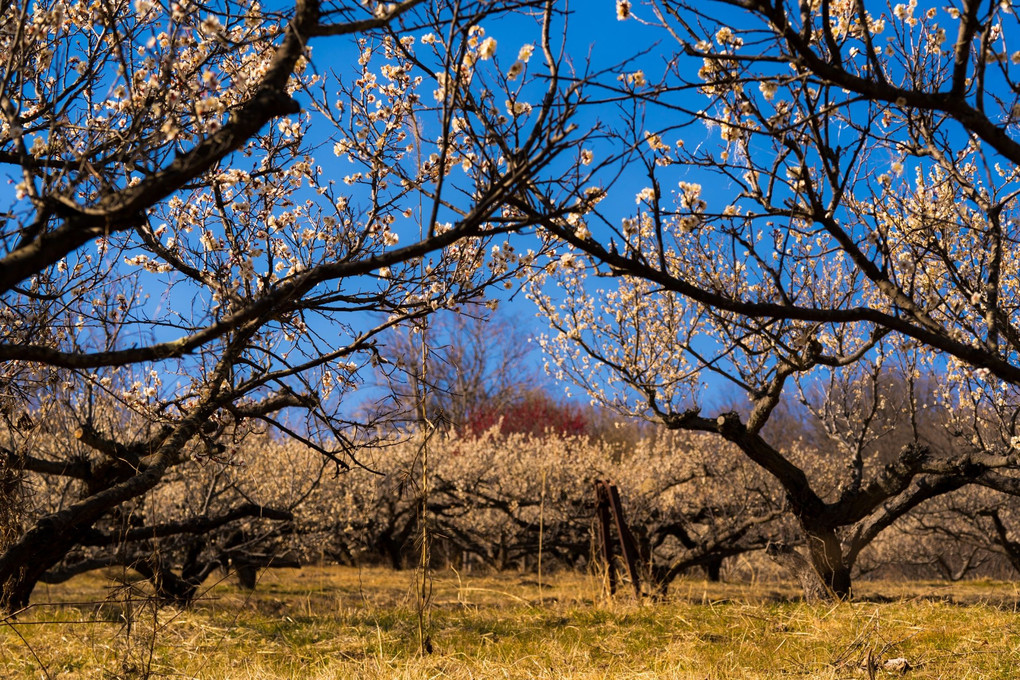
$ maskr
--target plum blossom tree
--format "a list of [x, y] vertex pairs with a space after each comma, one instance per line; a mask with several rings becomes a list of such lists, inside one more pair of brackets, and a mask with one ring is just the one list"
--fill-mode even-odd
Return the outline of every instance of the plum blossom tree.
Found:
[[[187, 605], [198, 593], [204, 579], [215, 570], [231, 568], [241, 576], [252, 573], [254, 567], [285, 562], [282, 538], [292, 527], [294, 499], [264, 501], [248, 481], [250, 466], [238, 453], [199, 455], [168, 470], [158, 486], [117, 506], [89, 526], [80, 528], [77, 542], [57, 564], [46, 570], [39, 579], [48, 583], [61, 582], [86, 571], [115, 567], [131, 568], [152, 583], [154, 595], [162, 600]], [[123, 438], [143, 436], [149, 424], [109, 400], [96, 399], [88, 405], [89, 417], [85, 424], [69, 406], [70, 400], [81, 395], [52, 394], [50, 407], [34, 410], [30, 438], [34, 458], [62, 462], [65, 469], [47, 475], [21, 470], [15, 514], [8, 526], [14, 536], [33, 522], [67, 508], [102, 481], [98, 470], [89, 477], [87, 465], [101, 466], [90, 461], [91, 445], [98, 432], [116, 428]], [[307, 489], [315, 484], [318, 476], [311, 474], [302, 482]], [[272, 455], [275, 465], [284, 465], [283, 452]], [[234, 439], [230, 431], [219, 438], [223, 443]], [[235, 445], [250, 435], [244, 427]]]
[[[539, 551], [559, 565], [577, 566], [592, 557], [593, 484], [598, 478], [618, 481], [629, 522], [649, 559], [654, 576], [663, 587], [686, 570], [703, 565], [713, 573], [725, 558], [761, 549], [768, 537], [763, 527], [771, 522], [772, 535], [785, 531], [780, 511], [784, 503], [779, 487], [731, 446], [722, 446], [710, 435], [686, 432], [665, 432], [635, 441], [624, 453], [605, 441], [586, 436], [501, 432], [497, 426], [477, 435], [450, 430], [434, 436], [428, 512], [437, 538], [431, 554], [462, 565], [464, 559], [499, 569], [535, 562]], [[418, 441], [395, 437], [387, 445], [365, 452], [366, 469], [351, 469], [343, 484], [311, 484], [322, 462], [313, 450], [298, 443], [249, 439], [241, 445], [253, 462], [244, 485], [249, 497], [271, 508], [293, 508], [295, 532], [287, 538], [289, 546], [308, 559], [326, 558], [347, 563], [383, 561], [397, 568], [407, 565], [414, 552], [417, 506], [421, 502], [411, 485], [420, 474], [421, 458]], [[268, 465], [274, 459], [251, 454], [251, 448], [272, 447], [288, 466]]]
[[[377, 337], [396, 324], [481, 297], [489, 285], [507, 283], [526, 270], [538, 253], [518, 253], [506, 237], [535, 223], [532, 216], [503, 209], [510, 197], [541, 192], [551, 219], [563, 216], [582, 189], [550, 164], [583, 138], [573, 124], [576, 84], [563, 78], [552, 36], [559, 18], [552, 2], [470, 0], [459, 2], [329, 2], [301, 0], [279, 13], [253, 0], [229, 0], [218, 3], [42, 0], [4, 3], [0, 18], [0, 161], [13, 189], [4, 193], [0, 231], [0, 408], [5, 426], [0, 458], [5, 523], [0, 551], [0, 609], [15, 611], [26, 606], [35, 583], [58, 569], [83, 536], [114, 519], [128, 521], [131, 537], [150, 540], [175, 518], [131, 513], [132, 504], [194, 460], [231, 458], [234, 439], [271, 426], [299, 438], [342, 467], [370, 436], [369, 423], [354, 422], [346, 405], [361, 368], [378, 357]], [[42, 420], [59, 394], [78, 447], [39, 447]], [[40, 515], [21, 511], [41, 478], [66, 488], [64, 502]], [[512, 21], [519, 44], [486, 33], [499, 21]], [[100, 403], [122, 409], [120, 418], [99, 417]]]
[[[808, 560], [826, 589], [838, 597], [849, 597], [855, 557], [879, 532], [929, 499], [972, 483], [1016, 494], [1020, 364], [1020, 337], [1014, 319], [1018, 303], [1017, 198], [1020, 146], [1016, 138], [1020, 26], [1011, 4], [970, 0], [924, 9], [910, 3], [725, 1], [710, 4], [655, 0], [645, 3], [617, 3], [618, 19], [643, 22], [675, 47], [660, 75], [621, 73], [615, 88], [628, 107], [614, 138], [588, 152], [609, 196], [629, 193], [636, 206], [631, 215], [612, 215], [606, 203], [568, 219], [543, 223], [559, 242], [552, 274], [561, 292], [536, 296], [556, 333], [547, 343], [559, 369], [608, 405], [659, 419], [669, 427], [714, 432], [733, 443], [782, 484], [807, 541]], [[765, 427], [784, 395], [802, 394], [820, 381], [836, 381], [845, 399], [829, 421], [829, 461], [822, 476], [790, 457]], [[943, 405], [954, 415], [943, 436], [932, 437], [916, 427], [891, 459], [874, 455], [890, 398], [879, 378], [888, 371], [915, 388], [920, 375], [936, 375], [937, 392], [927, 401], [910, 389], [897, 408], [915, 423], [926, 406]], [[710, 375], [747, 393], [747, 408], [704, 415], [699, 398]], [[636, 193], [612, 173], [621, 163], [644, 174]]]

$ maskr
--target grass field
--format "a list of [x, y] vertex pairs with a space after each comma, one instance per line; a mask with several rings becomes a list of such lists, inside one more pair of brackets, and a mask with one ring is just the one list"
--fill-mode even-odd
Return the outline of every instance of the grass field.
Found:
[[[193, 610], [156, 609], [127, 587], [113, 588], [99, 577], [85, 577], [58, 587], [40, 587], [32, 609], [0, 627], [0, 677], [9, 678], [663, 678], [947, 678], [1020, 678], [1020, 588], [1008, 582], [861, 584], [855, 603], [808, 605], [798, 600], [792, 588], [774, 584], [712, 584], [697, 580], [678, 582], [667, 601], [638, 603], [626, 591], [609, 600], [592, 577], [569, 573], [554, 575], [540, 592], [534, 575], [508, 574], [465, 577], [451, 571], [435, 574], [431, 612], [432, 655], [418, 656], [412, 572], [331, 567], [267, 571], [253, 595], [224, 582], [212, 584]], [[910, 667], [905, 673], [882, 668], [891, 658], [905, 658]]]

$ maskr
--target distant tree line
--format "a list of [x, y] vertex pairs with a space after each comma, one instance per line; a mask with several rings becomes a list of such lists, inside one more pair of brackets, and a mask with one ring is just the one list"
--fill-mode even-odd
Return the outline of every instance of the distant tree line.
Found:
[[[790, 577], [775, 567], [785, 551], [804, 546], [783, 489], [733, 447], [711, 434], [651, 430], [628, 422], [600, 423], [597, 415], [543, 394], [539, 415], [560, 409], [570, 418], [552, 418], [546, 431], [536, 433], [526, 417], [520, 429], [501, 421], [480, 432], [452, 427], [434, 437], [427, 510], [434, 534], [433, 557], [436, 567], [536, 570], [540, 542], [546, 569], [602, 569], [595, 520], [595, 480], [609, 479], [619, 487], [628, 521], [643, 557], [644, 580], [661, 593], [679, 576], [740, 579], [764, 572]], [[250, 433], [213, 453], [199, 452], [176, 476], [81, 536], [75, 548], [39, 579], [52, 584], [95, 569], [115, 569], [125, 577], [149, 581], [156, 597], [183, 605], [195, 599], [209, 575], [234, 573], [241, 583], [254, 588], [259, 569], [319, 563], [384, 564], [399, 569], [415, 564], [417, 527], [423, 499], [417, 483], [420, 473], [420, 437], [406, 430], [357, 453], [360, 466], [340, 473], [313, 448], [267, 433]], [[919, 506], [892, 528], [875, 536], [860, 552], [854, 575], [868, 577], [961, 579], [976, 576], [1011, 577], [1020, 571], [1020, 516], [1002, 495], [967, 487]], [[782, 418], [783, 452], [820, 478], [836, 479], [824, 449], [817, 446], [828, 435], [803, 411], [791, 408]], [[54, 512], [80, 493], [75, 484], [42, 475], [27, 475], [22, 522]], [[83, 446], [63, 420], [37, 423], [39, 434], [55, 449]], [[872, 452], [880, 458], [897, 447], [898, 429], [910, 425], [889, 421], [889, 439]], [[540, 397], [527, 390], [516, 405], [527, 415]], [[574, 417], [585, 423], [585, 432], [573, 432]], [[597, 432], [612, 429], [614, 440], [602, 439]]]

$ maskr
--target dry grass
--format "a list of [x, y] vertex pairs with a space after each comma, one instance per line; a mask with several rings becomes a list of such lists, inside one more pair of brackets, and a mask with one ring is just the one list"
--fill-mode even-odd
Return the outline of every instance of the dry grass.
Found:
[[0, 627], [0, 678], [306, 678], [310, 679], [443, 678], [846, 678], [895, 677], [881, 666], [885, 660], [899, 656], [909, 660], [908, 678], [1020, 678], [1020, 621], [1016, 614], [1020, 593], [1013, 584], [978, 582], [963, 584], [862, 584], [860, 601], [836, 605], [808, 605], [798, 600], [794, 590], [780, 584], [710, 584], [700, 581], [680, 582], [666, 602], [638, 604], [624, 593], [609, 601], [591, 577], [559, 573], [540, 593], [533, 576], [515, 574], [463, 577], [451, 571], [436, 576], [432, 618], [435, 653], [422, 659], [416, 654], [415, 623], [410, 574], [378, 569], [308, 568], [268, 572], [253, 596], [224, 583], [213, 584], [194, 610], [155, 609], [126, 587], [112, 590], [98, 577], [81, 578], [62, 587], [44, 587], [35, 595], [38, 606]]

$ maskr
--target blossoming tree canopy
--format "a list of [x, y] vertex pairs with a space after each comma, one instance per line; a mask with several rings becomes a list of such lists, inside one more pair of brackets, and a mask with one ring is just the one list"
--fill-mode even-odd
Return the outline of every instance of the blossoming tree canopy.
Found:
[[[1013, 312], [1017, 306], [1017, 176], [1020, 154], [1016, 139], [1020, 27], [1009, 3], [965, 2], [944, 8], [890, 3], [821, 2], [796, 6], [759, 2], [702, 4], [672, 2], [616, 3], [617, 19], [659, 29], [673, 52], [660, 77], [620, 72], [614, 88], [630, 105], [610, 136], [617, 141], [592, 148], [605, 197], [597, 209], [545, 224], [558, 243], [550, 268], [559, 288], [539, 290], [536, 297], [556, 333], [546, 342], [562, 375], [574, 378], [607, 404], [655, 416], [669, 425], [719, 432], [782, 481], [812, 545], [812, 561], [827, 586], [840, 595], [849, 592], [849, 570], [860, 541], [933, 495], [973, 482], [1014, 493], [1020, 345]], [[870, 467], [859, 446], [841, 446], [848, 470], [839, 495], [820, 494], [809, 476], [768, 441], [764, 428], [783, 395], [834, 376], [850, 386], [886, 370], [916, 386], [921, 375], [938, 375], [937, 399], [953, 407], [952, 446], [941, 447], [919, 435], [893, 464]], [[706, 376], [718, 376], [750, 397], [744, 412], [703, 416], [698, 408]], [[599, 154], [627, 164], [626, 178], [600, 164]]]
[[[0, 91], [0, 160], [14, 190], [4, 193], [0, 256], [0, 399], [6, 424], [1, 465], [15, 479], [26, 474], [66, 476], [82, 489], [73, 505], [15, 528], [0, 549], [1, 606], [22, 607], [36, 581], [65, 556], [82, 531], [158, 485], [168, 470], [197, 455], [230, 456], [232, 441], [271, 424], [314, 445], [339, 464], [367, 435], [344, 405], [364, 366], [377, 357], [376, 338], [385, 328], [475, 299], [525, 273], [544, 246], [520, 250], [506, 236], [536, 223], [531, 215], [505, 209], [509, 196], [542, 196], [540, 213], [563, 214], [578, 192], [573, 178], [551, 168], [554, 160], [585, 138], [572, 121], [576, 109], [553, 37], [564, 19], [552, 2], [329, 2], [302, 0], [278, 11], [249, 0], [215, 2], [9, 2], [0, 16], [0, 53], [6, 65]], [[73, 412], [86, 463], [70, 466], [34, 445], [43, 410], [60, 401]], [[488, 28], [512, 20], [517, 30], [502, 43]], [[113, 404], [124, 410], [120, 420], [103, 416]], [[355, 58], [330, 60], [331, 49]]]

